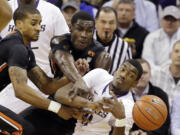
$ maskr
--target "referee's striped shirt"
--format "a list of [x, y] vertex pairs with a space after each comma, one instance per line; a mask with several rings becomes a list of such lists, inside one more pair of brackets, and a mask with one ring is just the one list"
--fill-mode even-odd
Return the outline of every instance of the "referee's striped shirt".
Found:
[[113, 74], [123, 62], [127, 60], [132, 58], [132, 54], [131, 49], [128, 44], [128, 43], [122, 40], [122, 38], [121, 38], [116, 34], [115, 33], [113, 39], [110, 43], [106, 44], [105, 44], [101, 41], [100, 41], [99, 37], [98, 37], [96, 32], [95, 31], [94, 38], [94, 39], [100, 42], [105, 48], [105, 49], [110, 55], [112, 59], [112, 64], [109, 71], [110, 74]]

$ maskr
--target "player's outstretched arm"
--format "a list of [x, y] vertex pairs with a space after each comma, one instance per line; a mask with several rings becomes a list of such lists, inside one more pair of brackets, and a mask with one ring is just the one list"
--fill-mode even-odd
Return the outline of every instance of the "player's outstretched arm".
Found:
[[11, 19], [12, 17], [12, 12], [11, 8], [8, 3], [7, 0], [0, 0], [0, 31], [6, 26]]
[[112, 135], [124, 135], [125, 133], [125, 127], [114, 127]]
[[108, 71], [111, 65], [112, 60], [111, 62], [111, 56], [109, 55], [110, 54], [105, 51], [104, 51], [100, 53], [96, 60], [95, 65], [96, 68], [102, 68]]
[[74, 59], [70, 53], [65, 51], [60, 50], [56, 50], [52, 57], [54, 58], [55, 62], [64, 74], [70, 81], [74, 83], [73, 87], [74, 93], [75, 94], [72, 94], [71, 98], [73, 98], [79, 93], [83, 92], [83, 91], [87, 93], [89, 92], [89, 89], [82, 78], [80, 73], [78, 71], [74, 63]]
[[55, 95], [55, 100], [63, 104], [65, 104], [73, 107], [80, 108], [84, 108], [99, 109], [99, 104], [94, 102], [89, 101], [89, 100], [79, 96], [75, 96], [73, 100], [73, 101], [70, 99], [70, 95], [72, 91], [73, 93], [72, 87], [73, 89], [73, 83], [70, 83], [65, 86], [57, 90], [56, 94]]
[[54, 58], [55, 62], [67, 78], [73, 82], [74, 83], [79, 79], [81, 79], [81, 75], [80, 74], [76, 68], [74, 64], [75, 60], [74, 62], [74, 59], [70, 53], [65, 51], [60, 50], [56, 50], [52, 57]]
[[35, 66], [35, 67], [31, 69], [28, 73], [28, 76], [33, 83], [44, 93], [47, 94], [52, 94], [56, 92], [58, 88], [62, 87], [70, 82], [69, 81], [66, 77], [63, 77], [59, 79], [55, 79], [48, 77], [44, 71], [38, 66]]
[[[26, 70], [16, 66], [10, 66], [8, 70], [12, 85], [13, 85], [16, 97], [17, 97], [22, 100], [30, 104], [39, 108], [51, 111], [56, 113], [61, 117], [65, 119], [68, 119], [72, 117], [73, 113], [73, 112], [70, 108], [63, 106], [60, 104], [44, 97], [35, 90], [27, 85], [27, 72]], [[38, 77], [35, 79], [38, 79], [42, 77], [39, 76], [39, 78]]]

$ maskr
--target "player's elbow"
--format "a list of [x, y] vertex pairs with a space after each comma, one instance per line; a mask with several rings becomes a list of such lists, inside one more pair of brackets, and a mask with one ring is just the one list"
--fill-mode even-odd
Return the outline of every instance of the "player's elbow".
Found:
[[26, 89], [24, 85], [13, 85], [14, 89], [15, 96], [20, 99], [22, 99], [24, 94], [24, 90]]

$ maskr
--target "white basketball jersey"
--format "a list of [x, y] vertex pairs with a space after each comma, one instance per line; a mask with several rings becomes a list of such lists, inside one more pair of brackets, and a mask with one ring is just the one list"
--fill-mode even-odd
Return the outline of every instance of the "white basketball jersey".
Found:
[[[41, 28], [42, 32], [40, 32], [39, 40], [31, 43], [32, 48], [35, 48], [33, 51], [35, 55], [37, 64], [49, 75], [51, 74], [50, 66], [49, 65], [49, 61], [48, 57], [50, 49], [50, 41], [53, 36], [62, 34], [69, 33], [69, 29], [63, 16], [59, 8], [48, 2], [41, 0], [37, 0], [36, 3], [36, 7], [40, 12], [42, 17]], [[2, 39], [4, 37], [10, 32], [15, 29], [13, 18], [6, 27], [2, 30], [1, 35]], [[19, 4], [19, 0], [10, 0], [9, 3], [13, 11], [13, 12], [18, 8]]]
[[[88, 123], [83, 123], [80, 121], [78, 121], [76, 125], [74, 134], [72, 135], [109, 135], [109, 134], [111, 130], [111, 125], [110, 127], [109, 122], [111, 119], [115, 119], [113, 115], [110, 113], [100, 112], [96, 112], [98, 113], [88, 115], [88, 118], [93, 119]], [[104, 97], [112, 98], [112, 97], [109, 93], [109, 83], [113, 80], [113, 76], [109, 75], [108, 72], [102, 69], [95, 69], [86, 74], [83, 78], [88, 86], [92, 91], [94, 94], [94, 101], [96, 101], [100, 100]], [[132, 115], [132, 111], [134, 103], [134, 101], [131, 92], [123, 96], [119, 97], [117, 97], [119, 101], [121, 99], [125, 107], [126, 122], [125, 135], [129, 135], [129, 131], [132, 126], [133, 122]]]

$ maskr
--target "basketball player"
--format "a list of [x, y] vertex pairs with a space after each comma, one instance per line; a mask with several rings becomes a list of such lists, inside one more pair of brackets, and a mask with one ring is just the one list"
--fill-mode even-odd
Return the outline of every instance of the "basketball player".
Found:
[[8, 2], [5, 0], [1, 0], [0, 3], [0, 31], [6, 26], [11, 19], [12, 17], [12, 11], [9, 5], [8, 6]]
[[[91, 101], [95, 102], [100, 105], [103, 105], [102, 109], [105, 111], [95, 111], [94, 115], [84, 115], [89, 118], [89, 122], [78, 121], [76, 125], [75, 131], [73, 135], [92, 135], [96, 134], [101, 135], [109, 135], [111, 130], [111, 126], [114, 126], [113, 135], [129, 135], [129, 130], [133, 124], [132, 115], [132, 110], [134, 103], [132, 95], [129, 91], [132, 87], [135, 87], [138, 81], [142, 74], [142, 68], [140, 64], [135, 60], [130, 59], [122, 64], [114, 74], [114, 76], [111, 75], [106, 71], [102, 69], [98, 68], [87, 73], [83, 78], [87, 85], [91, 90], [93, 94], [93, 98], [89, 97], [92, 101], [86, 99], [78, 96], [75, 97], [73, 101], [69, 101], [69, 93], [72, 89], [72, 85], [69, 84], [59, 89], [56, 93], [55, 98], [56, 100], [74, 107], [82, 107], [94, 109], [97, 109], [97, 106], [92, 106]], [[112, 101], [111, 90], [117, 96], [113, 96], [114, 101]], [[115, 123], [111, 122], [115, 120]]]
[[[72, 117], [72, 111], [71, 109], [61, 105], [61, 104], [46, 98], [42, 96], [31, 87], [27, 85], [27, 78], [30, 78], [33, 83], [43, 92], [46, 94], [50, 94], [55, 92], [58, 88], [63, 86], [64, 84], [68, 83], [68, 80], [64, 78], [60, 79], [54, 79], [47, 77], [43, 70], [42, 70], [37, 66], [34, 55], [29, 45], [31, 41], [37, 41], [39, 37], [40, 32], [41, 16], [39, 11], [35, 8], [31, 6], [21, 6], [14, 12], [13, 19], [15, 23], [16, 29], [13, 33], [7, 36], [3, 39], [0, 42], [0, 91], [10, 83], [13, 85], [16, 97], [26, 102], [39, 108], [51, 111], [55, 113], [62, 118], [67, 119]], [[23, 124], [21, 118], [9, 111], [4, 107], [0, 105], [0, 112], [4, 112], [6, 116], [16, 120], [21, 124]], [[29, 128], [25, 123], [22, 128]], [[26, 133], [26, 129], [25, 130]]]
[[[69, 33], [69, 29], [63, 16], [61, 12], [57, 7], [50, 3], [43, 0], [12, 0], [8, 1], [13, 11], [13, 12], [21, 5], [31, 5], [37, 8], [40, 12], [42, 17], [41, 28], [41, 32], [38, 41], [34, 42], [31, 43], [31, 46], [35, 55], [36, 60], [38, 65], [44, 70], [47, 75], [52, 77], [51, 70], [49, 65], [49, 61], [48, 57], [50, 48], [50, 41], [53, 36], [62, 34]], [[11, 85], [4, 90], [0, 93], [3, 98], [4, 99], [0, 99], [0, 103], [6, 106], [14, 111], [14, 112], [18, 113], [22, 111], [26, 108], [30, 106], [29, 105], [14, 97], [13, 89]], [[0, 35], [4, 37], [15, 28], [13, 20], [11, 20], [7, 26], [2, 31]], [[39, 91], [33, 84], [28, 82], [30, 85]], [[9, 96], [11, 96], [11, 100], [9, 100]]]
[[51, 66], [54, 72], [55, 76], [56, 77], [60, 77], [64, 74], [70, 80], [74, 83], [75, 83], [74, 88], [74, 93], [75, 93], [80, 89], [81, 89], [83, 93], [84, 91], [88, 91], [88, 89], [81, 76], [77, 70], [74, 65], [74, 60], [76, 60], [80, 58], [82, 58], [86, 59], [89, 65], [89, 69], [91, 70], [95, 68], [103, 68], [107, 70], [109, 69], [111, 63], [111, 59], [109, 54], [105, 51], [101, 44], [93, 39], [94, 27], [95, 23], [94, 20], [90, 14], [86, 12], [82, 11], [80, 11], [75, 14], [72, 18], [71, 23], [72, 27], [71, 28], [71, 34], [66, 34], [62, 36], [57, 36], [52, 39], [51, 44], [52, 51], [51, 62]]

